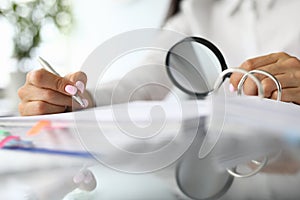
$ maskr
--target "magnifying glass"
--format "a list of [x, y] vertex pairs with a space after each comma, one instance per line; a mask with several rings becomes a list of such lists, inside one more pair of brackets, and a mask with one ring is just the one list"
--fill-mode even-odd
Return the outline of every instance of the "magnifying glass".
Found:
[[[184, 92], [190, 95], [195, 95], [199, 98], [203, 98], [210, 94], [214, 91], [214, 85], [221, 72], [227, 69], [227, 66], [224, 58], [218, 48], [209, 41], [202, 38], [194, 37], [188, 37], [175, 44], [168, 52], [166, 59], [167, 72], [172, 82], [180, 89]], [[199, 199], [204, 200], [214, 199], [222, 196], [231, 186], [234, 177], [229, 174], [225, 171], [221, 172], [217, 169], [209, 156], [206, 157], [200, 160], [198, 156], [199, 148], [204, 140], [200, 133], [198, 134], [194, 142], [179, 162], [176, 168], [176, 180], [179, 187], [184, 194], [193, 199]]]
[[[195, 95], [199, 98], [203, 98], [219, 89], [225, 79], [235, 72], [244, 74], [238, 88], [238, 94], [241, 95], [242, 87], [246, 78], [251, 78], [256, 84], [258, 88], [258, 96], [263, 97], [264, 93], [263, 89], [259, 81], [253, 74], [258, 73], [265, 75], [272, 79], [276, 84], [279, 93], [281, 93], [281, 88], [280, 84], [273, 75], [263, 71], [255, 70], [248, 72], [241, 69], [228, 69], [224, 57], [218, 48], [212, 43], [205, 39], [197, 37], [188, 37], [175, 44], [168, 52], [166, 58], [166, 69], [169, 76], [174, 85], [189, 95]], [[257, 169], [248, 174], [237, 173], [236, 168], [232, 169], [228, 169], [225, 171], [221, 171], [215, 168], [210, 157], [209, 153], [217, 142], [219, 137], [213, 137], [208, 143], [207, 140], [210, 134], [208, 130], [206, 137], [197, 136], [196, 141], [191, 147], [185, 154], [177, 166], [176, 173], [177, 184], [183, 193], [194, 199], [214, 199], [223, 195], [230, 187], [234, 177], [242, 178], [251, 176], [257, 173], [268, 163], [266, 158], [261, 162], [252, 161], [258, 165]]]
[[227, 66], [224, 58], [218, 48], [213, 44], [209, 41], [202, 38], [194, 37], [188, 37], [179, 42], [172, 47], [168, 52], [166, 59], [167, 72], [174, 85], [186, 93], [191, 95], [195, 95], [200, 98], [205, 97], [213, 91], [215, 82], [221, 72], [227, 69]]

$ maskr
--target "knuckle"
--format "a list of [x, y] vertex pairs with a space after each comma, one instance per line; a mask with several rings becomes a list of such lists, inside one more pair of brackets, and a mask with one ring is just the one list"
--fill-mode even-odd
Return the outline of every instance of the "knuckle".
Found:
[[266, 77], [267, 76], [257, 73], [252, 74], [259, 80], [263, 80], [265, 76]]
[[294, 57], [290, 57], [287, 61], [290, 66], [295, 66], [300, 67], [300, 60], [298, 58]]
[[[293, 74], [296, 79], [294, 79], [298, 81], [297, 82], [299, 81], [300, 77], [300, 70], [297, 71], [293, 73]], [[298, 83], [297, 85], [299, 85]]]
[[277, 55], [279, 57], [289, 57], [289, 55], [285, 52], [279, 52], [274, 55]]
[[279, 56], [279, 53], [271, 53], [267, 55], [269, 56], [267, 57], [276, 58]]
[[86, 76], [86, 74], [84, 72], [80, 71], [76, 72], [73, 74], [75, 77], [85, 78]]
[[87, 80], [87, 76], [84, 72], [80, 72], [81, 74], [81, 76], [84, 82], [88, 81]]
[[23, 86], [19, 88], [17, 92], [18, 95], [20, 99], [23, 99], [25, 94], [26, 94], [25, 89], [26, 91], [25, 86]]
[[232, 73], [232, 75], [230, 77], [230, 83], [235, 87], [237, 87], [240, 81], [243, 76], [243, 74], [241, 73]]
[[288, 72], [288, 77], [290, 80], [294, 80], [297, 79], [296, 76], [297, 74], [292, 72]]
[[26, 81], [30, 81], [33, 71], [31, 71], [27, 73], [26, 76]]
[[84, 72], [80, 71], [77, 71], [79, 72], [74, 72], [76, 73], [72, 74], [70, 80], [74, 82], [77, 81], [81, 81], [86, 82], [87, 80], [87, 76]]
[[44, 70], [40, 69], [38, 70], [37, 70], [30, 72], [29, 77], [32, 83], [36, 85], [39, 85], [42, 81], [44, 77]]
[[272, 83], [269, 83], [271, 82], [267, 80], [262, 82], [262, 86], [264, 90], [265, 97], [270, 97], [272, 93], [273, 89], [272, 85], [273, 87]]
[[64, 89], [64, 82], [62, 78], [58, 77], [55, 82], [55, 90], [59, 91], [63, 91]]
[[272, 99], [276, 100], [278, 96], [278, 91], [277, 90], [273, 92], [271, 98]]
[[46, 104], [42, 101], [38, 101], [34, 104], [36, 104], [35, 107], [37, 115], [38, 114], [42, 114], [46, 112]]
[[50, 90], [45, 90], [43, 96], [44, 94], [44, 99], [49, 100], [55, 99], [55, 97], [54, 93]]
[[247, 95], [256, 95], [257, 93], [257, 86], [253, 80], [251, 79], [247, 78], [243, 86], [244, 92]]
[[243, 64], [243, 68], [248, 71], [255, 69], [254, 68], [254, 61], [251, 59], [246, 60]]

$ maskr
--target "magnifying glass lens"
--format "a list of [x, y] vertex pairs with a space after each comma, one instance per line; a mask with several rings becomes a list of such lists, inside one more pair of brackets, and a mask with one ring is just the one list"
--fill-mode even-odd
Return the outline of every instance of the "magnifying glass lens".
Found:
[[167, 68], [168, 73], [171, 79], [176, 86], [185, 92], [189, 94], [195, 94], [199, 96], [205, 96], [211, 92], [212, 92], [215, 82], [220, 73], [227, 68], [223, 57], [219, 50], [211, 43], [205, 39], [192, 37], [193, 38], [186, 38], [173, 46], [168, 53], [166, 62]]

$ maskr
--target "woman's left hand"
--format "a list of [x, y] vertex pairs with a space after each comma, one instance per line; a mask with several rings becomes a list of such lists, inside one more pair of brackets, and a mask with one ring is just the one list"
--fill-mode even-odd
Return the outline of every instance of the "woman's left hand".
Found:
[[[289, 152], [284, 152], [284, 151], [272, 162], [268, 162], [268, 163], [260, 172], [271, 174], [297, 174], [300, 170], [300, 161], [292, 156]], [[250, 162], [249, 166], [253, 169], [256, 169], [257, 167], [258, 166]]]
[[[268, 72], [275, 76], [281, 84], [282, 88], [282, 95], [281, 100], [287, 102], [292, 102], [300, 105], [300, 60], [297, 58], [289, 55], [285, 53], [281, 52], [282, 53], [275, 53], [263, 56], [250, 59], [244, 62], [239, 68], [249, 71], [256, 69], [263, 70]], [[255, 74], [256, 77], [260, 80], [262, 85], [264, 89], [264, 97], [272, 99], [277, 99], [278, 92], [275, 83], [269, 78], [263, 75]], [[247, 95], [257, 95], [257, 87], [255, 83], [249, 78], [247, 78], [244, 85], [244, 93]], [[242, 74], [238, 73], [233, 73], [230, 78], [231, 83], [236, 90], [239, 82], [242, 78]]]

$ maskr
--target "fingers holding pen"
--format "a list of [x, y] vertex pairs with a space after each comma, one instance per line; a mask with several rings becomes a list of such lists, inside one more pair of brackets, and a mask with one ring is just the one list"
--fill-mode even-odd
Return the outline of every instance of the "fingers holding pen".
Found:
[[80, 72], [77, 72], [67, 75], [66, 78], [74, 83], [75, 83], [75, 85], [81, 94], [84, 94], [87, 81], [87, 77], [85, 73], [78, 71]]
[[73, 73], [66, 76], [64, 77], [71, 81], [75, 83], [75, 85], [78, 89], [80, 94], [83, 98], [82, 100], [84, 103], [85, 107], [89, 107], [89, 108], [94, 106], [94, 102], [92, 97], [88, 91], [86, 89], [87, 79], [87, 75], [83, 72], [80, 71]]
[[40, 69], [38, 70], [32, 71], [28, 73], [27, 78], [28, 84], [41, 88], [49, 89], [55, 91], [56, 91], [65, 95], [71, 96], [77, 93], [78, 89], [75, 87], [73, 82], [65, 78], [60, 77], [53, 74], [44, 69]]
[[90, 95], [86, 90], [87, 77], [85, 73], [80, 71], [73, 73], [66, 76], [64, 77], [66, 78], [74, 83], [75, 83], [76, 88], [77, 88], [79, 93], [82, 98], [83, 96], [82, 100], [85, 108], [93, 106], [92, 99]]
[[72, 100], [69, 96], [55, 91], [50, 89], [39, 88], [29, 84], [30, 85], [22, 86], [23, 87], [19, 88], [18, 93], [19, 97], [25, 102], [36, 101], [40, 101], [47, 102], [54, 105], [61, 106], [72, 106]]
[[[85, 87], [87, 81], [86, 76], [83, 72], [79, 72], [69, 75], [65, 77], [60, 77], [53, 74], [44, 69], [40, 69], [27, 73], [26, 83], [18, 90], [18, 94], [21, 100], [19, 110], [22, 115], [27, 115], [46, 114], [66, 111], [66, 106], [68, 111], [81, 109], [83, 108], [77, 102], [72, 100], [71, 96], [76, 95], [82, 96], [80, 97], [86, 96]], [[88, 106], [88, 100], [84, 97], [82, 101], [84, 105]], [[32, 107], [37, 106], [36, 109]]]
[[[76, 95], [83, 96], [87, 79], [86, 75], [82, 72], [77, 72], [69, 75], [65, 77], [61, 77], [57, 76], [50, 72], [44, 69], [40, 69], [28, 73], [27, 79], [28, 83], [28, 85], [32, 85], [36, 87], [45, 89], [46, 90], [51, 90], [61, 94], [63, 95], [58, 95], [59, 96], [65, 95], [66, 96], [70, 96], [68, 97]], [[82, 108], [76, 101], [73, 101], [73, 105], [72, 106], [73, 110], [83, 109]], [[83, 103], [83, 107], [86, 108], [88, 105], [88, 101], [85, 97], [84, 99], [82, 99]], [[60, 99], [56, 99], [56, 102], [57, 101], [62, 98], [58, 98]], [[56, 103], [55, 103], [57, 105], [61, 105]], [[47, 93], [51, 93], [50, 91]]]

